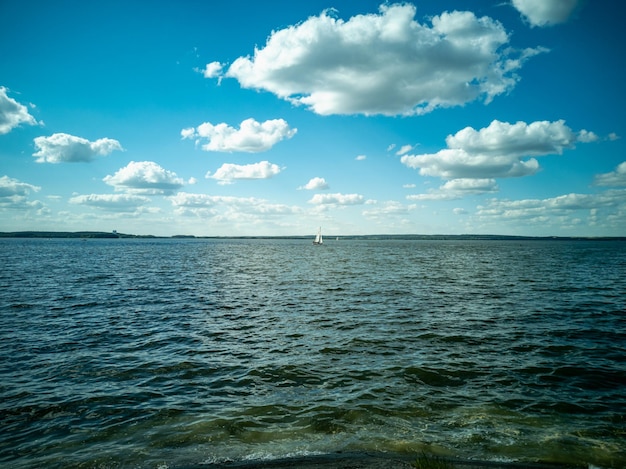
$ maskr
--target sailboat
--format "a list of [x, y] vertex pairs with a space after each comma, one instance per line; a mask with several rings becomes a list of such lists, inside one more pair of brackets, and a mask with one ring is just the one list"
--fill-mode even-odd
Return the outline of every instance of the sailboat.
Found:
[[321, 227], [320, 227], [317, 233], [313, 242], [314, 245], [319, 245], [323, 244], [323, 240], [321, 231]]

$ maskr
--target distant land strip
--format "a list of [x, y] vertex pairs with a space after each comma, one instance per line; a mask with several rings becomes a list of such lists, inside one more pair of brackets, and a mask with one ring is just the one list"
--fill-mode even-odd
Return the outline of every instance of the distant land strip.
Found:
[[[446, 235], [438, 234], [431, 235], [409, 234], [378, 234], [374, 235], [327, 235], [327, 242], [332, 243], [336, 237], [340, 240], [511, 240], [515, 241], [524, 240], [583, 240], [606, 241], [626, 241], [626, 237], [595, 236], [529, 236], [474, 234]], [[298, 235], [272, 236], [205, 236], [183, 235], [164, 236], [127, 234], [116, 232], [84, 231], [71, 232], [43, 231], [20, 231], [16, 232], [0, 232], [0, 238], [72, 238], [95, 239], [133, 238], [140, 239], [306, 239], [313, 238], [313, 236]]]

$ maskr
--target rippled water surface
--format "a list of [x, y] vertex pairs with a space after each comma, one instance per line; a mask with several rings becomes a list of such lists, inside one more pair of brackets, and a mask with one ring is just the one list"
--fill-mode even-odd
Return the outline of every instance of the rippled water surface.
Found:
[[0, 460], [2, 467], [154, 467], [347, 451], [383, 451], [410, 454], [431, 451], [447, 456], [505, 461], [546, 461], [626, 468], [626, 243], [613, 241], [472, 241], [330, 240], [323, 246], [313, 246], [309, 240], [81, 240], [2, 239], [0, 243]]

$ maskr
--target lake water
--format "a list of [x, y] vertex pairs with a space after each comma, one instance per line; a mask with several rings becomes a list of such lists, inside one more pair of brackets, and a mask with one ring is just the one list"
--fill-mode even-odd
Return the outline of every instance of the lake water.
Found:
[[151, 468], [329, 453], [375, 451], [416, 455], [424, 451], [446, 456], [497, 461], [577, 463], [602, 468], [626, 467], [626, 243], [617, 241], [477, 241], [329, 240], [322, 246], [313, 246], [311, 240], [55, 239], [1, 239], [0, 248], [0, 466], [15, 468], [46, 467]]

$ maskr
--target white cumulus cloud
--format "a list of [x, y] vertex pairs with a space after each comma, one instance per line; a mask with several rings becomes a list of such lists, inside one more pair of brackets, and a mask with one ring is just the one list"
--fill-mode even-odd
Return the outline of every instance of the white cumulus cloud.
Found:
[[[478, 130], [468, 127], [446, 138], [447, 147], [454, 149], [463, 149], [472, 154], [485, 154], [500, 155], [505, 154], [513, 157], [530, 156], [538, 156], [550, 154], [562, 154], [564, 149], [573, 148], [575, 142], [579, 140], [575, 133], [566, 125], [564, 120], [552, 122], [544, 121], [537, 121], [529, 124], [520, 121], [514, 124], [494, 120], [488, 127]], [[581, 131], [586, 134], [589, 132]]]
[[39, 151], [33, 154], [38, 163], [84, 162], [90, 162], [99, 156], [105, 156], [117, 150], [122, 151], [124, 150], [121, 145], [117, 140], [106, 138], [102, 138], [92, 142], [87, 139], [63, 133], [55, 133], [48, 137], [38, 137], [34, 139], [35, 146]]
[[408, 145], [403, 145], [396, 153], [396, 155], [400, 156], [406, 154], [412, 150], [413, 149], [413, 145], [407, 144]]
[[32, 125], [36, 125], [37, 123], [36, 119], [29, 113], [27, 107], [8, 96], [6, 87], [0, 86], [0, 134], [6, 134], [16, 127], [22, 124]]
[[453, 179], [448, 181], [437, 189], [432, 190], [425, 194], [408, 195], [406, 198], [409, 200], [421, 201], [428, 200], [453, 200], [462, 198], [471, 195], [490, 193], [499, 191], [496, 181], [493, 179], [481, 179], [461, 178], [459, 179]]
[[497, 191], [497, 186], [494, 179], [454, 179], [446, 182], [441, 188], [448, 191], [469, 192], [476, 193], [493, 192]]
[[534, 174], [539, 168], [538, 162], [533, 158], [525, 161], [506, 155], [494, 156], [496, 155], [473, 154], [461, 149], [444, 149], [434, 154], [406, 155], [401, 158], [401, 162], [410, 168], [419, 169], [420, 174], [424, 176], [434, 176], [447, 179], [466, 178], [520, 177]]
[[169, 198], [177, 214], [185, 216], [193, 216], [204, 219], [208, 219], [213, 222], [226, 224], [232, 229], [233, 225], [248, 228], [252, 224], [261, 222], [266, 223], [269, 217], [274, 217], [278, 220], [282, 220], [285, 216], [299, 213], [302, 210], [298, 207], [272, 203], [266, 200], [253, 197], [218, 196], [198, 193], [190, 193], [180, 192]]
[[296, 133], [298, 129], [291, 129], [286, 121], [282, 119], [267, 120], [261, 123], [252, 118], [241, 121], [239, 129], [230, 126], [225, 123], [213, 124], [209, 122], [204, 123], [195, 128], [189, 128], [181, 130], [181, 136], [185, 139], [195, 139], [197, 143], [207, 140], [209, 141], [201, 146], [204, 151], [226, 152], [245, 152], [254, 153], [266, 151], [282, 140], [292, 138]]
[[38, 192], [41, 188], [37, 186], [31, 184], [25, 183], [13, 178], [11, 178], [5, 175], [5, 176], [0, 177], [0, 197], [23, 196], [30, 194], [32, 192]]
[[265, 161], [260, 161], [262, 162], [244, 165], [240, 165], [229, 163], [225, 163], [212, 174], [208, 172], [205, 177], [217, 180], [221, 184], [229, 184], [239, 179], [268, 179], [280, 173], [281, 169], [278, 165]]
[[119, 212], [133, 212], [150, 201], [149, 198], [141, 196], [129, 194], [90, 194], [86, 195], [80, 195], [70, 198], [69, 203], [99, 208], [105, 210]]
[[187, 139], [194, 138], [195, 134], [195, 128], [191, 127], [192, 128], [186, 128], [181, 130], [181, 136], [183, 139]]
[[106, 176], [103, 180], [106, 184], [113, 186], [118, 191], [123, 191], [149, 195], [164, 194], [170, 193], [180, 188], [184, 185], [184, 181], [174, 173], [163, 168], [155, 162], [147, 161], [136, 162], [131, 161], [128, 165], [120, 169], [113, 175]]
[[581, 4], [581, 0], [512, 0], [512, 4], [532, 26], [538, 26], [543, 27], [566, 22], [570, 17], [576, 8]]
[[205, 66], [205, 69], [203, 70], [203, 74], [205, 78], [210, 78], [217, 77], [221, 75], [223, 66], [218, 62], [211, 62]]
[[303, 105], [318, 114], [412, 115], [426, 113], [441, 107], [459, 106], [478, 99], [488, 102], [496, 96], [511, 90], [519, 79], [516, 73], [527, 58], [546, 50], [541, 48], [520, 50], [507, 47], [509, 36], [501, 23], [489, 17], [476, 17], [472, 12], [462, 11], [445, 12], [430, 19], [430, 24], [415, 21], [416, 8], [411, 3], [380, 5], [378, 14], [357, 15], [345, 21], [336, 17], [334, 11], [329, 10], [296, 25], [272, 32], [264, 47], [255, 49], [254, 56], [238, 57], [222, 76], [237, 79], [242, 87], [268, 91], [297, 105]]
[[40, 191], [41, 187], [26, 183], [5, 175], [0, 178], [0, 210], [8, 209], [19, 210], [36, 211], [42, 213], [47, 210], [43, 203], [37, 200], [29, 200], [29, 194]]
[[212, 206], [216, 204], [220, 196], [212, 196], [205, 194], [199, 194], [182, 192], [178, 192], [178, 193], [168, 198], [175, 207], [207, 207]]
[[626, 161], [618, 165], [614, 171], [607, 173], [597, 175], [594, 179], [594, 184], [600, 186], [626, 187]]
[[297, 189], [312, 190], [325, 190], [329, 188], [329, 186], [325, 179], [320, 177], [315, 177], [311, 179], [310, 179], [308, 183], [303, 186], [301, 186]]
[[347, 194], [336, 193], [332, 194], [315, 194], [309, 201], [309, 203], [317, 205], [356, 205], [364, 203], [364, 197], [359, 194]]
[[[576, 142], [590, 142], [590, 132], [582, 131], [577, 135], [561, 120], [553, 122], [539, 121], [528, 124], [524, 122], [518, 122], [514, 124], [494, 120], [488, 127], [478, 130], [468, 127], [446, 138], [447, 148], [433, 154], [405, 155], [401, 158], [401, 162], [410, 168], [419, 169], [421, 176], [435, 176], [447, 179], [458, 179], [471, 178], [478, 179], [531, 176], [539, 169], [539, 164], [534, 157], [555, 154], [561, 155], [564, 150], [574, 148]], [[578, 135], [584, 135], [583, 140], [579, 139]]]
[[484, 205], [479, 206], [476, 213], [480, 221], [493, 223], [499, 226], [504, 223], [531, 224], [553, 224], [558, 225], [572, 223], [582, 211], [590, 215], [597, 214], [598, 210], [602, 210], [615, 213], [607, 217], [607, 221], [612, 218], [623, 219], [624, 210], [626, 210], [626, 190], [614, 190], [596, 194], [586, 194], [572, 193], [544, 199], [503, 200], [491, 199]]
[[368, 218], [375, 220], [388, 221], [388, 217], [393, 216], [404, 216], [416, 209], [416, 205], [405, 205], [395, 201], [388, 201], [380, 204], [371, 204], [372, 207], [363, 211], [363, 215]]
[[[577, 140], [584, 143], [594, 142], [599, 140], [599, 137], [593, 132], [588, 131], [583, 129], [578, 133]], [[612, 140], [609, 134], [608, 140]]]

